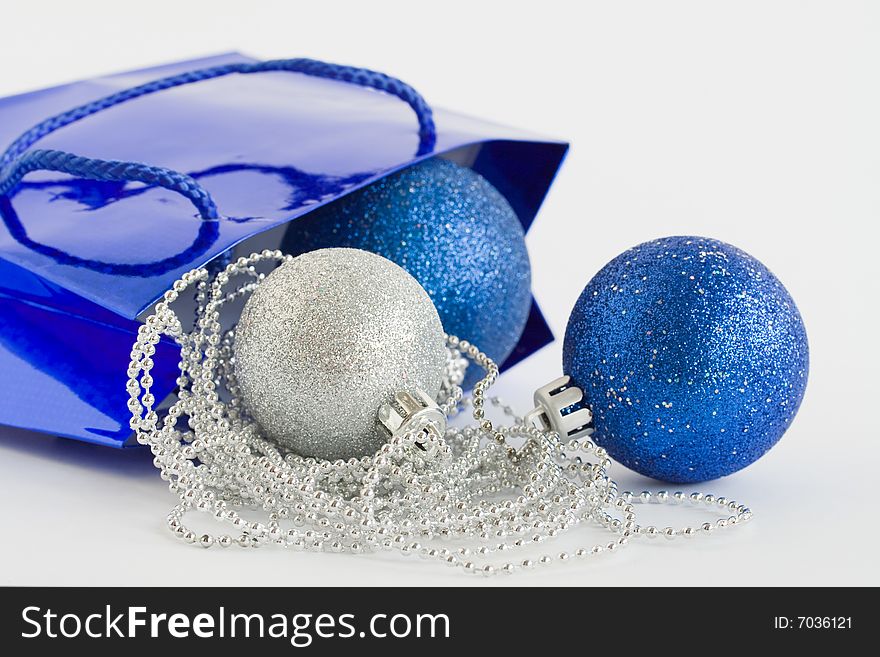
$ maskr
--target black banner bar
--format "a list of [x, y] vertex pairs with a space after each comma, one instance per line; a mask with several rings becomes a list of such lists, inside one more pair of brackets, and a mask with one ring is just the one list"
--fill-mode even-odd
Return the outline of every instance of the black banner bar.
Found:
[[[95, 654], [117, 654], [128, 645], [168, 648], [248, 649], [298, 651], [320, 654], [362, 648], [413, 654], [412, 650], [491, 647], [492, 652], [540, 650], [542, 657], [554, 652], [569, 654], [571, 650], [615, 649], [627, 654], [638, 646], [708, 653], [726, 643], [760, 639], [755, 648], [810, 646], [843, 648], [877, 632], [870, 592], [844, 589], [639, 589], [566, 589], [487, 587], [421, 589], [409, 588], [358, 589], [272, 588], [141, 588], [0, 588], [0, 645], [20, 652], [37, 646], [61, 648], [72, 643]], [[742, 650], [751, 650], [749, 643], [740, 643]]]

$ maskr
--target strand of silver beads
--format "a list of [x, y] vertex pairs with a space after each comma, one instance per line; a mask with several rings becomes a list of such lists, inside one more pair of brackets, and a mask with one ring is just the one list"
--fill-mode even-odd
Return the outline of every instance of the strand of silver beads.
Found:
[[[423, 433], [418, 428], [393, 438], [373, 456], [331, 462], [285, 453], [264, 438], [242, 407], [232, 366], [233, 331], [221, 328], [222, 307], [252, 292], [266, 276], [256, 266], [277, 265], [292, 257], [267, 250], [233, 262], [213, 277], [206, 268], [196, 269], [178, 279], [139, 329], [127, 374], [131, 427], [140, 443], [149, 446], [162, 478], [179, 500], [167, 518], [168, 528], [184, 542], [207, 546], [277, 546], [297, 550], [363, 553], [387, 550], [416, 555], [478, 574], [506, 573], [617, 550], [639, 537], [691, 537], [742, 524], [752, 516], [748, 507], [723, 497], [693, 493], [621, 493], [607, 473], [611, 463], [605, 451], [587, 438], [562, 442], [557, 434], [528, 426], [498, 399], [485, 397], [498, 375], [498, 366], [474, 345], [447, 335], [448, 358], [440, 408], [449, 417], [461, 410], [463, 374], [469, 360], [486, 371], [470, 399], [475, 426], [448, 428], [443, 436]], [[156, 345], [164, 334], [177, 342], [181, 349], [178, 397], [160, 420], [151, 388]], [[706, 506], [723, 514], [721, 518], [691, 528], [642, 526], [636, 522], [635, 504], [651, 502]], [[609, 530], [609, 541], [567, 552], [547, 553], [535, 560], [510, 556], [516, 549], [543, 544], [583, 523], [595, 523]], [[186, 330], [171, 305], [186, 291], [195, 292], [196, 320], [192, 330]], [[183, 522], [187, 513], [208, 513], [228, 529], [218, 534], [195, 532]], [[487, 398], [514, 420], [510, 426], [497, 426], [484, 415]], [[244, 518], [259, 513], [259, 522]], [[523, 444], [514, 450], [513, 439]]]

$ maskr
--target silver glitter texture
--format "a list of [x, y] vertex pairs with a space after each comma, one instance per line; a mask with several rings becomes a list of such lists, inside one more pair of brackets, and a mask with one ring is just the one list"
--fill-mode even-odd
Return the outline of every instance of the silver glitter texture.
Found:
[[396, 390], [422, 389], [433, 398], [439, 393], [447, 357], [442, 326], [437, 312], [426, 292], [409, 273], [383, 257], [356, 249], [336, 248], [316, 250], [296, 257], [269, 274], [244, 307], [235, 333], [235, 368], [244, 405], [268, 438], [304, 456], [336, 460], [372, 454], [385, 442], [375, 419], [380, 405], [391, 400]]

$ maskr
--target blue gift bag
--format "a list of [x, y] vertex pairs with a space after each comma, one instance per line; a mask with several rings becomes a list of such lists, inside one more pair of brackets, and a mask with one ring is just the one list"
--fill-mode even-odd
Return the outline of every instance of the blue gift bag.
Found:
[[[501, 191], [528, 230], [569, 146], [450, 112], [430, 109], [411, 87], [378, 73], [301, 59], [259, 62], [238, 54], [226, 54], [70, 84], [0, 100], [0, 144], [10, 144], [0, 162], [0, 423], [117, 447], [131, 444], [124, 387], [130, 350], [140, 318], [181, 274], [212, 261], [279, 246], [287, 223], [328, 202], [409, 165], [440, 154], [474, 169]], [[159, 343], [155, 360], [153, 393], [159, 398], [173, 393], [178, 375], [175, 344]], [[535, 303], [523, 337], [505, 365], [509, 366], [553, 339]]]

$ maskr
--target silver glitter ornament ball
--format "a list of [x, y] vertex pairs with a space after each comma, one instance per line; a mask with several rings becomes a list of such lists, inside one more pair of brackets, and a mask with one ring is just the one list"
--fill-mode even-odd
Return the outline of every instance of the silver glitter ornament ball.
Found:
[[266, 277], [245, 305], [236, 329], [234, 355], [242, 402], [267, 437], [303, 456], [335, 460], [373, 454], [386, 441], [377, 424], [377, 409], [398, 391], [419, 388], [434, 398], [439, 392], [446, 359], [444, 336], [438, 313], [423, 287], [403, 269], [383, 257], [358, 249], [330, 248], [305, 253], [285, 263]]

